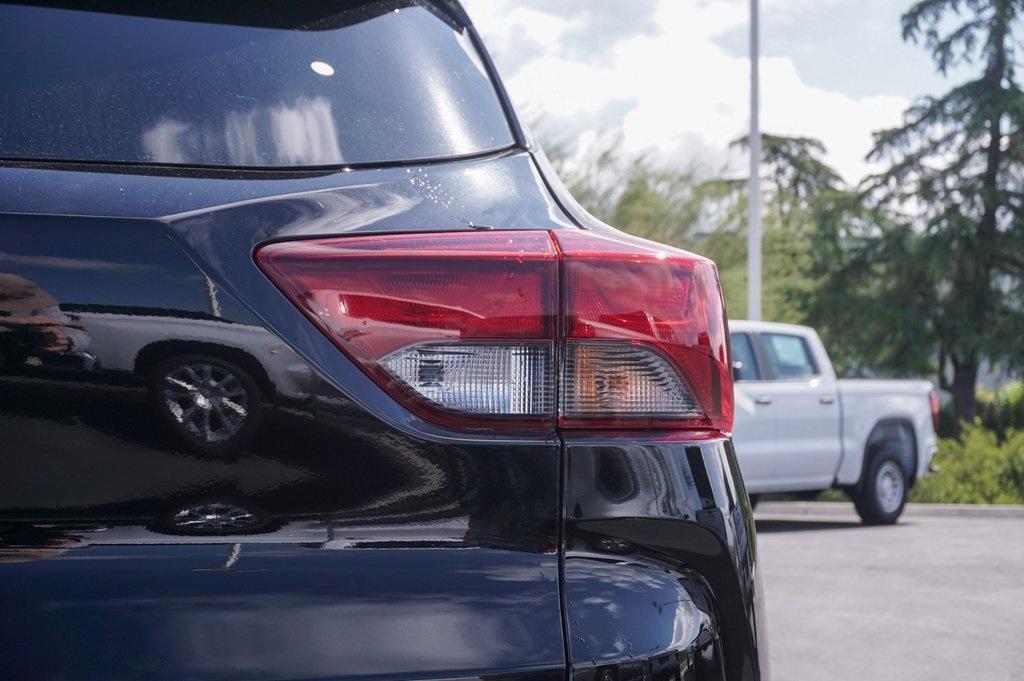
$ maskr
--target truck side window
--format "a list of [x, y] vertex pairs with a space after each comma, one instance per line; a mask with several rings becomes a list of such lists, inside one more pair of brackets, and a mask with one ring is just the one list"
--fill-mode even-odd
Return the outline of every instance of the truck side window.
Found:
[[817, 371], [805, 339], [799, 336], [786, 334], [766, 333], [762, 335], [765, 342], [764, 346], [773, 369], [775, 377], [780, 380], [789, 380], [810, 378], [816, 375]]
[[738, 362], [742, 364], [738, 371], [738, 379], [743, 381], [750, 380], [759, 380], [759, 374], [755, 357], [749, 336], [745, 333], [734, 333], [730, 335], [732, 356], [734, 363]]

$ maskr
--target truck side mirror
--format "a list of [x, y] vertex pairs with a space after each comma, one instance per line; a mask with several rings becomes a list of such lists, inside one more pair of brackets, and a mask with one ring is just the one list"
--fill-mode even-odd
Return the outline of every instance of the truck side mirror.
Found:
[[744, 362], [737, 360], [732, 362], [732, 375], [734, 382], [741, 380], [741, 373], [744, 366]]

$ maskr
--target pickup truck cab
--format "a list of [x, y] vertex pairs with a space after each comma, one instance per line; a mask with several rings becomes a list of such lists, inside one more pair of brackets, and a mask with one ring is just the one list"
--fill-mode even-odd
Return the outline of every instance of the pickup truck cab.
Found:
[[918, 380], [838, 380], [823, 343], [814, 329], [796, 325], [735, 320], [730, 322], [732, 356], [734, 361], [736, 412], [734, 436], [744, 481], [754, 501], [762, 493], [791, 492], [815, 493], [833, 486], [844, 490], [854, 502], [863, 521], [875, 524], [894, 523], [899, 518], [911, 486], [927, 473], [936, 448], [937, 395], [930, 382]]

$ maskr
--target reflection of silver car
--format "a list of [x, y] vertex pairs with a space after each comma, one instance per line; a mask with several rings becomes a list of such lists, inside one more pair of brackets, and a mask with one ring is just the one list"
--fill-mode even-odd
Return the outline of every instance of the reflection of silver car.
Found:
[[250, 438], [259, 422], [264, 399], [275, 397], [298, 398], [308, 394], [313, 376], [311, 370], [292, 350], [263, 328], [216, 319], [182, 316], [96, 312], [81, 312], [75, 315], [91, 336], [93, 353], [99, 365], [106, 370], [134, 373], [145, 380], [160, 415], [187, 444], [206, 453], [218, 454], [234, 452]]
[[297, 397], [308, 393], [312, 372], [304, 362], [285, 344], [262, 327], [235, 323], [213, 318], [196, 318], [192, 316], [165, 316], [134, 314], [80, 312], [75, 315], [86, 328], [92, 340], [92, 351], [101, 366], [107, 369], [144, 373], [165, 358], [180, 354], [211, 354], [233, 362], [250, 373], [263, 390], [286, 397]]

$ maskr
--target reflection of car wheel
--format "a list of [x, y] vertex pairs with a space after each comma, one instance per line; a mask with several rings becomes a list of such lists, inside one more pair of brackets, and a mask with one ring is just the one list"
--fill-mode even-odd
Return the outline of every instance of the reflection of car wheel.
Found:
[[235, 502], [219, 500], [208, 500], [187, 505], [162, 516], [154, 529], [164, 533], [180, 535], [222, 535], [255, 533], [270, 530], [270, 519], [262, 512]]
[[854, 502], [857, 512], [866, 524], [892, 524], [897, 521], [903, 510], [908, 492], [908, 483], [907, 476], [899, 462], [898, 457], [893, 453], [883, 450], [872, 458], [861, 488], [854, 496]]
[[257, 427], [262, 410], [260, 390], [248, 373], [230, 362], [209, 355], [181, 355], [162, 361], [155, 366], [150, 377], [150, 390], [161, 417], [190, 448], [208, 454], [221, 455], [234, 454], [247, 443]]

